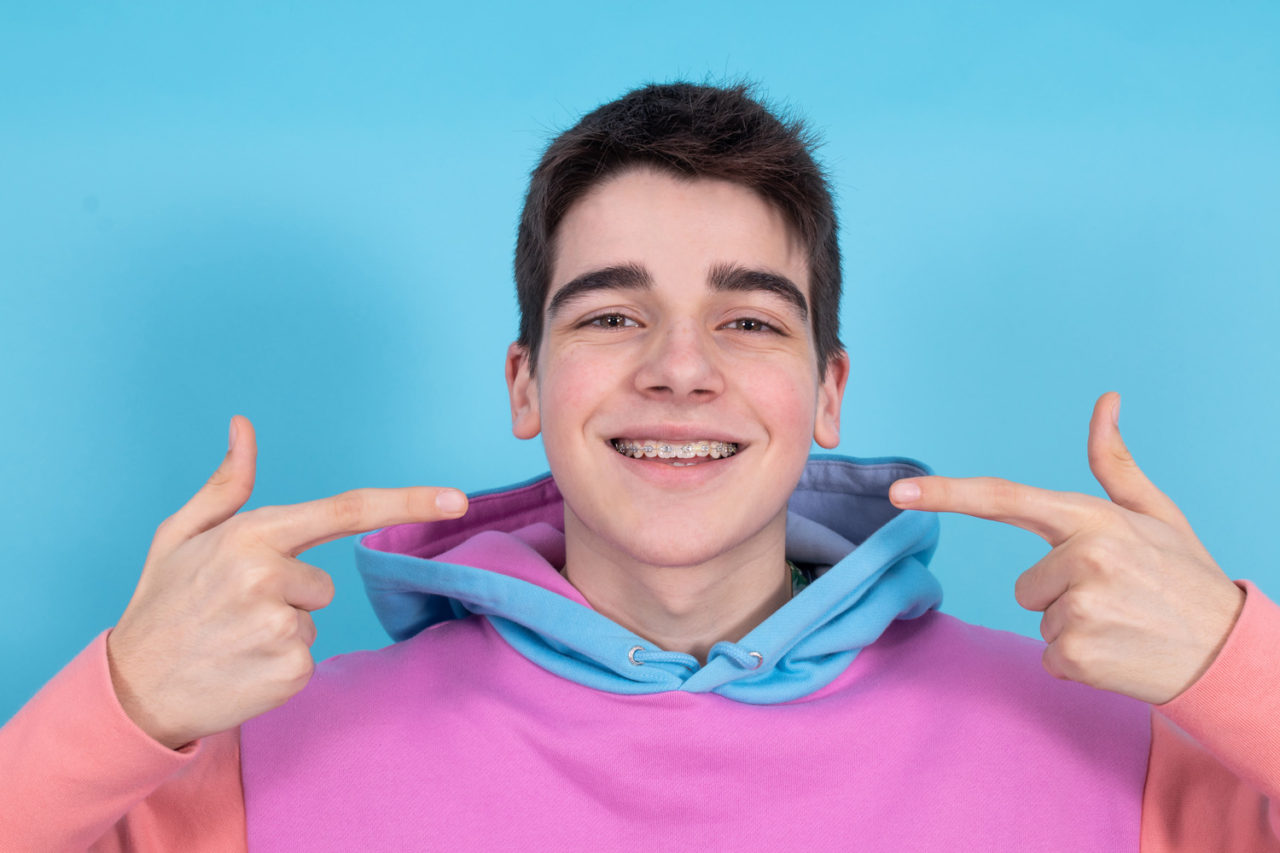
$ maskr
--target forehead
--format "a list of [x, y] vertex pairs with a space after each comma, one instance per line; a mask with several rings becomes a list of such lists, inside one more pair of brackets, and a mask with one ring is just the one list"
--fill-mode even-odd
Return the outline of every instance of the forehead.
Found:
[[549, 298], [569, 280], [592, 270], [623, 263], [642, 264], [659, 284], [666, 280], [686, 281], [696, 272], [703, 281], [714, 267], [730, 264], [773, 272], [794, 280], [809, 296], [807, 252], [779, 210], [750, 188], [730, 181], [704, 178], [685, 179], [655, 168], [632, 168], [601, 181], [573, 204], [557, 227]]

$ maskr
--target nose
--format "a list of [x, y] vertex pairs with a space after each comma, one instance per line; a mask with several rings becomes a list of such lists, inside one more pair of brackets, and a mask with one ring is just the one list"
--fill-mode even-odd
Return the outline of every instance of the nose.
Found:
[[714, 344], [709, 334], [693, 321], [671, 325], [652, 336], [635, 377], [638, 390], [645, 394], [677, 400], [693, 400], [712, 399], [724, 391], [724, 376], [717, 362]]

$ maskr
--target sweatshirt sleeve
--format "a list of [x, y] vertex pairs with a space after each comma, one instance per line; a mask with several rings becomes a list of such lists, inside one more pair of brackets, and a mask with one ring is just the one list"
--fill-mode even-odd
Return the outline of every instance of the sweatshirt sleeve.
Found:
[[7, 851], [245, 850], [245, 816], [239, 764], [239, 731], [232, 730], [204, 738], [176, 751], [168, 749], [137, 727], [120, 706], [110, 678], [104, 631], [31, 699], [0, 731], [0, 767], [4, 767], [5, 783], [0, 786], [0, 847]]
[[1141, 849], [1146, 853], [1158, 851], [1280, 851], [1280, 608], [1246, 580], [1239, 582], [1247, 601], [1219, 656], [1193, 685], [1169, 702], [1152, 708], [1152, 742], [1142, 815]]

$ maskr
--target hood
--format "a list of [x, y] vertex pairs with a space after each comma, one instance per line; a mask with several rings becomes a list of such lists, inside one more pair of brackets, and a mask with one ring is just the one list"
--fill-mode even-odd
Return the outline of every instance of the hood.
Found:
[[769, 704], [801, 698], [830, 683], [862, 649], [876, 640], [895, 619], [914, 619], [941, 603], [941, 587], [926, 567], [937, 545], [939, 525], [935, 514], [900, 510], [888, 501], [888, 487], [897, 479], [931, 474], [929, 467], [912, 459], [813, 455], [788, 504], [786, 555], [814, 580], [737, 642], [720, 641], [711, 648], [704, 666], [689, 654], [665, 651], [601, 614], [558, 572], [565, 560], [562, 498], [549, 474], [513, 486], [472, 494], [466, 516], [446, 521], [392, 526], [360, 537], [356, 546], [357, 565], [377, 616], [394, 641], [404, 640], [434, 624], [475, 614], [483, 615], [516, 651], [550, 672], [602, 691], [632, 694], [669, 691], [714, 692], [744, 703]]

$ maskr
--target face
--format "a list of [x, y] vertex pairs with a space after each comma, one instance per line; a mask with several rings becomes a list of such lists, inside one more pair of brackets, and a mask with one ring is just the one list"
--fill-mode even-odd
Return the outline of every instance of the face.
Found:
[[542, 434], [548, 461], [566, 503], [566, 536], [581, 537], [591, 550], [654, 566], [694, 565], [785, 533], [785, 504], [802, 472], [813, 439], [827, 449], [838, 444], [840, 404], [849, 367], [843, 353], [831, 360], [821, 380], [809, 321], [808, 260], [779, 213], [749, 188], [721, 180], [684, 180], [650, 169], [625, 171], [596, 186], [570, 209], [559, 227], [541, 347], [535, 357], [513, 344], [506, 363], [515, 434], [523, 439]]

